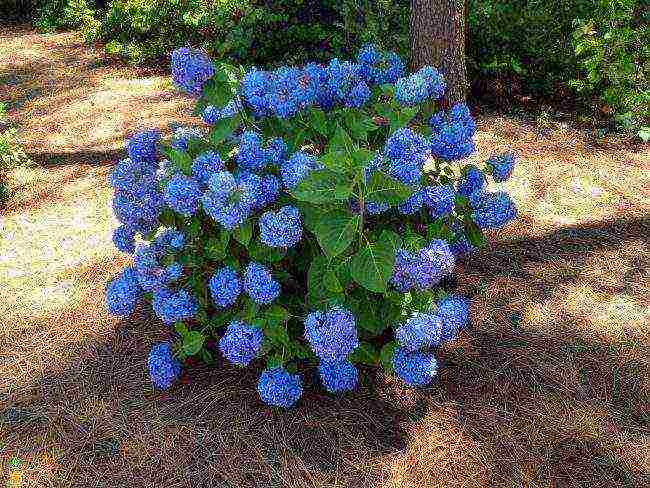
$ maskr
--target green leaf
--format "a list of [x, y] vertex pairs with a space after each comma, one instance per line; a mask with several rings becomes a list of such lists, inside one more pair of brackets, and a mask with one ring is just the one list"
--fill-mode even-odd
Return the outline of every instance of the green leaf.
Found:
[[264, 312], [264, 316], [270, 326], [275, 326], [286, 323], [290, 316], [289, 312], [283, 307], [279, 305], [273, 305], [268, 309]]
[[201, 233], [201, 222], [199, 218], [195, 216], [190, 221], [190, 223], [187, 229], [187, 234], [190, 238], [194, 238], [199, 236]]
[[236, 117], [227, 118], [219, 120], [212, 128], [209, 134], [209, 138], [211, 143], [215, 146], [220, 146], [236, 129], [240, 123], [240, 116], [234, 116]]
[[207, 103], [215, 106], [216, 107], [224, 107], [231, 99], [233, 95], [233, 91], [228, 81], [227, 75], [223, 72], [217, 69], [214, 76], [203, 85], [203, 97]]
[[328, 291], [332, 293], [339, 294], [343, 292], [343, 287], [339, 281], [335, 271], [330, 269], [325, 273], [323, 283], [325, 287]]
[[344, 128], [337, 124], [336, 130], [328, 145], [328, 152], [341, 152], [349, 154], [353, 151], [354, 145], [352, 140], [347, 132]]
[[338, 200], [344, 200], [348, 199], [351, 193], [351, 183], [347, 177], [343, 175], [328, 169], [311, 171], [307, 177], [301, 181], [295, 189], [290, 193], [298, 200], [313, 203], [326, 203]]
[[338, 255], [345, 251], [353, 241], [359, 226], [360, 221], [360, 217], [351, 213], [346, 210], [335, 210], [324, 215], [315, 225], [313, 231], [321, 247], [330, 258]]
[[175, 324], [175, 329], [178, 334], [182, 337], [186, 335], [188, 333], [188, 329], [185, 323], [180, 321]]
[[284, 363], [283, 357], [281, 352], [276, 352], [268, 357], [266, 365], [267, 369], [272, 369], [280, 367], [282, 367]]
[[360, 249], [358, 253], [353, 256], [351, 260], [350, 267], [352, 278], [360, 285], [373, 292], [379, 293], [383, 293], [392, 274], [395, 258], [395, 253], [392, 244], [388, 238], [382, 238], [375, 243], [367, 241], [365, 246]]
[[349, 358], [351, 362], [364, 365], [373, 366], [377, 364], [379, 360], [379, 353], [376, 348], [372, 344], [365, 342], [360, 342], [359, 346], [352, 353]]
[[309, 122], [311, 127], [324, 137], [328, 137], [329, 133], [327, 121], [327, 117], [325, 113], [322, 109], [316, 109], [312, 108], [309, 112]]
[[233, 235], [234, 239], [245, 247], [247, 248], [251, 240], [253, 233], [253, 225], [252, 221], [248, 220], [234, 230]]
[[396, 205], [401, 203], [411, 196], [414, 190], [408, 186], [404, 184], [392, 177], [380, 171], [374, 171], [371, 176], [367, 185], [365, 199], [377, 203], [386, 203], [390, 205]]
[[211, 352], [204, 348], [202, 349], [201, 350], [201, 358], [203, 362], [207, 365], [212, 365], [214, 362], [213, 356]]
[[482, 247], [486, 245], [486, 240], [482, 230], [472, 221], [468, 221], [465, 228], [468, 240], [473, 245], [477, 247]]
[[204, 335], [197, 331], [190, 331], [183, 336], [182, 350], [185, 355], [190, 356], [194, 355], [200, 351], [203, 346], [205, 339]]
[[249, 257], [255, 261], [271, 264], [277, 263], [284, 258], [286, 253], [278, 248], [273, 248], [254, 240], [248, 247]]
[[394, 373], [393, 360], [395, 350], [399, 347], [397, 342], [391, 341], [383, 346], [381, 351], [379, 360], [385, 371], [390, 374]]
[[340, 300], [343, 298], [341, 294], [329, 290], [325, 285], [325, 276], [330, 272], [328, 259], [324, 256], [318, 255], [313, 260], [310, 266], [307, 277], [308, 285], [308, 301], [311, 307], [319, 309], [324, 307], [324, 305], [334, 298]]
[[204, 247], [205, 253], [207, 257], [214, 260], [219, 261], [223, 260], [226, 256], [226, 252], [230, 238], [230, 232], [224, 229], [221, 229], [218, 237], [214, 237], [207, 240]]
[[189, 154], [183, 151], [181, 151], [171, 148], [167, 154], [170, 160], [182, 173], [186, 175], [190, 175], [193, 161]]
[[392, 231], [385, 230], [382, 233], [380, 238], [387, 239], [390, 243], [392, 247], [395, 251], [398, 249], [403, 247], [403, 241], [401, 237], [396, 233]]
[[391, 120], [391, 131], [399, 128], [406, 127], [419, 111], [419, 105], [414, 107], [405, 107], [400, 109], [395, 120]]

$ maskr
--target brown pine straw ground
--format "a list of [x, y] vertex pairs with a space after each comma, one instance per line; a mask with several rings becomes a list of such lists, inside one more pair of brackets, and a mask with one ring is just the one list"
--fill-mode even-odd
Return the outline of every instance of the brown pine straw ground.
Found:
[[166, 334], [143, 310], [130, 320], [119, 321], [105, 314], [103, 294], [104, 283], [127, 263], [111, 246], [110, 190], [105, 179], [126, 135], [144, 126], [161, 126], [185, 117], [191, 102], [175, 94], [165, 77], [104, 64], [73, 34], [38, 35], [23, 29], [0, 28], [0, 98], [11, 100], [11, 117], [37, 167], [16, 169], [9, 175], [15, 193], [2, 218], [0, 244], [0, 483], [21, 476], [23, 487], [417, 487], [641, 487], [650, 482], [648, 303], [650, 161], [648, 147], [608, 143], [596, 148], [577, 131], [556, 126], [543, 131], [529, 122], [494, 116], [480, 118], [477, 141], [481, 156], [510, 147], [522, 157], [512, 180], [505, 185], [520, 206], [521, 219], [491, 238], [490, 246], [458, 270], [460, 290], [472, 297], [472, 326], [440, 353], [440, 378], [429, 388], [413, 391], [374, 371], [365, 371], [358, 392], [333, 399], [307, 378], [306, 393], [295, 410], [275, 411], [260, 403], [255, 388], [259, 367], [240, 370], [220, 362], [215, 368], [188, 367], [181, 383], [165, 394], [152, 391], [145, 369], [147, 349]]

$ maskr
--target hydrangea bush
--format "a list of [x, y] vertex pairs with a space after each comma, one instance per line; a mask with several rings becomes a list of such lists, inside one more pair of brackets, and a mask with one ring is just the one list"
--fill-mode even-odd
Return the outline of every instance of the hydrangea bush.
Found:
[[436, 348], [455, 339], [469, 320], [469, 300], [452, 293], [450, 279], [457, 259], [484, 245], [484, 230], [501, 227], [516, 216], [516, 207], [505, 192], [488, 190], [488, 177], [499, 183], [509, 178], [516, 160], [509, 154], [494, 156], [480, 167], [462, 162], [474, 152], [475, 123], [466, 105], [456, 105], [447, 111], [436, 111], [435, 102], [444, 95], [445, 81], [438, 71], [430, 66], [408, 75], [399, 57], [367, 45], [354, 60], [246, 72], [214, 62], [201, 52], [183, 47], [172, 54], [172, 77], [176, 87], [197, 98], [196, 113], [205, 123], [204, 130], [179, 128], [166, 143], [154, 129], [134, 135], [126, 144], [127, 158], [119, 162], [109, 178], [115, 190], [113, 209], [121, 224], [113, 233], [117, 249], [133, 255], [133, 263], [107, 286], [107, 308], [114, 315], [128, 316], [142, 298], [151, 304], [154, 314], [173, 331], [174, 341], [152, 347], [148, 364], [152, 383], [159, 389], [169, 388], [181, 373], [183, 363], [192, 355], [210, 364], [218, 354], [237, 367], [266, 364], [257, 384], [261, 399], [269, 405], [291, 407], [303, 393], [302, 372], [315, 367], [325, 390], [334, 394], [354, 389], [359, 380], [358, 365], [379, 365], [411, 386], [428, 385], [437, 374]]

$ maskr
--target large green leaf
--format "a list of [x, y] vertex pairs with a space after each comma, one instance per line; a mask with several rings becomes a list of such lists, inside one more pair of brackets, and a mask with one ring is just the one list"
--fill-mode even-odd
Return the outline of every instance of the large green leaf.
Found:
[[233, 232], [233, 236], [235, 240], [247, 248], [251, 240], [253, 232], [253, 225], [250, 220], [237, 227]]
[[335, 210], [325, 214], [315, 225], [313, 231], [321, 247], [330, 258], [339, 255], [347, 249], [356, 235], [359, 225], [360, 217], [351, 213], [346, 210]]
[[286, 253], [285, 251], [278, 248], [273, 248], [266, 245], [255, 240], [249, 244], [248, 249], [249, 255], [252, 260], [259, 262], [263, 262], [271, 264], [277, 263], [283, 259]]
[[222, 229], [217, 237], [209, 238], [206, 242], [204, 248], [206, 256], [210, 259], [219, 261], [223, 260], [226, 256], [226, 252], [230, 238], [230, 232], [226, 230]]
[[361, 342], [359, 345], [349, 357], [350, 361], [354, 363], [367, 365], [369, 366], [373, 366], [377, 364], [379, 360], [379, 353], [376, 348], [372, 344], [365, 342]]
[[339, 292], [333, 291], [331, 287], [326, 286], [326, 277], [331, 271], [329, 267], [329, 261], [325, 256], [319, 255], [314, 258], [309, 269], [307, 278], [308, 284], [308, 301], [311, 307], [318, 309], [325, 308], [325, 305], [332, 300], [342, 300], [344, 296]]
[[379, 360], [385, 371], [390, 374], [394, 373], [393, 360], [395, 350], [399, 347], [397, 342], [391, 341], [383, 346], [379, 356]]
[[218, 121], [212, 128], [209, 135], [210, 142], [215, 146], [221, 145], [235, 130], [239, 126], [240, 120], [239, 116], [229, 118], [225, 118]]
[[373, 292], [383, 293], [392, 274], [395, 258], [395, 252], [391, 241], [387, 238], [372, 242], [366, 241], [366, 245], [359, 250], [359, 252], [352, 257], [350, 267], [352, 278], [360, 285]]
[[200, 332], [196, 331], [188, 331], [182, 338], [182, 350], [185, 355], [190, 356], [194, 355], [202, 349], [205, 338]]
[[366, 186], [366, 193], [365, 197], [366, 201], [370, 201], [380, 203], [386, 203], [390, 205], [396, 205], [401, 203], [411, 196], [414, 190], [408, 186], [404, 184], [392, 177], [380, 171], [374, 171], [371, 176]]
[[325, 203], [348, 199], [351, 193], [351, 182], [346, 176], [328, 169], [311, 171], [307, 177], [301, 181], [295, 189], [291, 192], [297, 200], [313, 203]]

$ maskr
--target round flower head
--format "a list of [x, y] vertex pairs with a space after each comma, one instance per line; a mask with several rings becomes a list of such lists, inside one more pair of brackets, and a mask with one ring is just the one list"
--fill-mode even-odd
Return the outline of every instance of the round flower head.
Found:
[[415, 283], [412, 274], [412, 270], [417, 266], [418, 260], [417, 256], [403, 249], [396, 249], [395, 260], [393, 272], [389, 282], [401, 293], [405, 293], [414, 287]]
[[209, 286], [212, 298], [215, 304], [221, 307], [228, 307], [234, 304], [241, 293], [242, 289], [242, 283], [236, 271], [229, 267], [224, 267], [213, 274], [209, 282]]
[[260, 171], [266, 166], [267, 162], [266, 154], [262, 147], [262, 142], [261, 137], [258, 133], [251, 131], [242, 133], [239, 147], [239, 151], [236, 159], [238, 164], [241, 169], [253, 171]]
[[201, 131], [197, 129], [188, 127], [179, 127], [174, 131], [171, 143], [171, 147], [176, 150], [181, 151], [187, 151], [191, 140], [200, 140], [202, 136]]
[[253, 301], [259, 304], [268, 304], [274, 301], [280, 295], [280, 285], [275, 281], [267, 268], [257, 263], [252, 262], [247, 267], [244, 274], [244, 289]]
[[262, 214], [259, 220], [261, 242], [271, 247], [289, 248], [298, 243], [302, 235], [302, 230], [300, 214], [297, 208], [290, 206], [284, 206], [276, 212], [269, 211]]
[[114, 315], [126, 317], [132, 313], [138, 301], [142, 295], [142, 290], [138, 282], [135, 270], [132, 268], [126, 268], [123, 272], [108, 285], [106, 291], [106, 305], [109, 312]]
[[196, 179], [179, 174], [176, 174], [170, 179], [165, 188], [164, 193], [164, 199], [166, 204], [173, 210], [178, 213], [187, 217], [193, 216], [198, 209], [199, 202], [202, 196], [200, 185]]
[[443, 160], [451, 161], [465, 158], [474, 152], [475, 148], [473, 139], [476, 129], [476, 125], [470, 114], [466, 105], [462, 104], [455, 104], [449, 112], [450, 113], [439, 112], [432, 117], [430, 121], [430, 126], [433, 133], [430, 141], [432, 154]]
[[331, 393], [336, 393], [353, 390], [356, 386], [358, 382], [358, 373], [356, 367], [350, 362], [346, 360], [324, 360], [319, 363], [318, 369], [321, 380], [326, 390]]
[[477, 205], [484, 192], [486, 181], [484, 173], [473, 165], [469, 165], [464, 168], [463, 175], [459, 180], [457, 184], [457, 188], [458, 194], [467, 197], [471, 205]]
[[264, 149], [266, 164], [270, 164], [278, 166], [285, 160], [287, 153], [287, 146], [283, 139], [279, 138], [275, 138], [268, 141]]
[[244, 185], [252, 191], [251, 197], [252, 199], [252, 210], [260, 210], [266, 207], [275, 201], [279, 197], [281, 183], [278, 178], [273, 175], [258, 175], [253, 173], [242, 171], [237, 174], [236, 178], [239, 185]]
[[156, 345], [151, 348], [147, 362], [150, 378], [154, 386], [160, 390], [165, 390], [171, 387], [173, 383], [177, 380], [181, 372], [181, 363], [173, 357], [172, 348], [170, 342], [164, 342]]
[[371, 91], [365, 81], [359, 80], [355, 85], [349, 93], [344, 101], [344, 105], [348, 107], [355, 108], [360, 108], [370, 99], [371, 95]]
[[411, 352], [439, 345], [442, 326], [442, 321], [438, 316], [424, 313], [420, 313], [410, 318], [403, 324], [399, 326], [395, 333], [395, 336], [400, 345], [406, 350]]
[[124, 225], [120, 225], [114, 230], [113, 237], [113, 242], [115, 246], [118, 250], [126, 253], [133, 254], [135, 250], [135, 233], [133, 229]]
[[238, 180], [230, 172], [221, 172], [213, 175], [209, 181], [209, 190], [203, 196], [202, 201], [204, 210], [217, 222], [229, 231], [240, 225], [248, 218], [255, 204], [255, 188], [251, 185], [250, 181]]
[[245, 74], [242, 83], [242, 94], [245, 102], [252, 110], [254, 115], [258, 117], [267, 115], [269, 111], [267, 97], [267, 93], [271, 87], [271, 76], [266, 72], [254, 68]]
[[474, 253], [477, 249], [468, 239], [464, 233], [460, 233], [455, 236], [455, 240], [450, 245], [452, 252], [457, 259], [461, 258], [470, 254]]
[[487, 160], [486, 163], [491, 169], [492, 176], [495, 182], [503, 182], [509, 179], [513, 171], [515, 163], [515, 157], [511, 154], [503, 154], [498, 156], [494, 156]]
[[188, 94], [197, 97], [201, 95], [204, 83], [214, 75], [214, 68], [211, 61], [204, 52], [185, 47], [177, 49], [171, 53], [171, 68], [172, 80], [177, 87]]
[[396, 374], [410, 386], [424, 386], [430, 383], [437, 373], [437, 362], [433, 353], [414, 352], [410, 352], [403, 348], [399, 347], [394, 351], [393, 362], [393, 366]]
[[166, 229], [156, 237], [155, 241], [155, 245], [162, 249], [170, 248], [176, 251], [180, 250], [184, 247], [186, 240], [185, 235], [181, 232], [177, 230], [173, 229]]
[[453, 187], [450, 185], [441, 185], [433, 187], [426, 187], [424, 202], [428, 208], [432, 218], [436, 219], [437, 218], [451, 214], [454, 208], [455, 194]]
[[483, 194], [476, 206], [473, 216], [475, 222], [481, 229], [497, 229], [502, 227], [510, 221], [516, 218], [517, 214], [517, 209], [507, 193], [503, 192]]
[[172, 291], [166, 288], [161, 288], [154, 291], [153, 296], [152, 305], [154, 312], [158, 318], [168, 325], [178, 321], [189, 319], [194, 317], [198, 311], [198, 304], [195, 298], [191, 296], [187, 290], [183, 289], [176, 291]]
[[234, 364], [242, 366], [247, 366], [258, 354], [262, 345], [263, 335], [261, 330], [239, 321], [233, 321], [228, 326], [224, 335], [219, 342], [219, 349], [227, 360]]
[[219, 155], [213, 151], [206, 151], [195, 158], [192, 165], [192, 176], [203, 185], [207, 185], [211, 176], [216, 173], [224, 171], [225, 168], [225, 164]]
[[305, 321], [305, 338], [309, 342], [314, 353], [322, 360], [344, 359], [349, 354], [359, 345], [354, 316], [346, 310], [341, 308], [335, 308], [325, 312], [314, 312], [309, 314]]
[[213, 125], [223, 119], [232, 117], [241, 111], [241, 101], [236, 97], [231, 100], [226, 106], [221, 109], [212, 105], [206, 106], [201, 115], [204, 122], [209, 125]]
[[135, 162], [147, 164], [153, 164], [157, 159], [157, 147], [161, 136], [159, 131], [154, 129], [137, 133], [125, 142], [125, 146], [130, 160]]
[[435, 314], [441, 321], [442, 326], [440, 342], [446, 342], [454, 340], [457, 336], [459, 331], [468, 324], [469, 316], [469, 300], [463, 297], [455, 295], [450, 295], [441, 300], [438, 304]]
[[423, 206], [425, 202], [426, 194], [426, 188], [421, 188], [413, 193], [410, 197], [399, 205], [398, 209], [402, 214], [407, 215], [412, 215], [420, 211]]
[[262, 401], [268, 405], [288, 408], [294, 405], [302, 395], [303, 390], [301, 376], [289, 373], [284, 369], [279, 367], [265, 370], [261, 375], [259, 379], [257, 388]]
[[388, 173], [393, 177], [405, 184], [415, 186], [419, 184], [422, 177], [423, 166], [425, 161], [428, 156], [428, 147], [424, 138], [409, 128], [397, 129], [387, 140], [384, 150], [385, 155], [389, 158], [388, 166]]
[[417, 264], [410, 272], [416, 288], [423, 290], [428, 289], [439, 284], [442, 279], [452, 273], [455, 265], [455, 259], [446, 241], [439, 239], [435, 239], [419, 252]]
[[313, 170], [322, 169], [322, 166], [316, 161], [314, 157], [301, 151], [297, 151], [284, 163], [280, 166], [280, 172], [284, 185], [288, 189], [293, 189]]
[[166, 281], [169, 283], [178, 281], [181, 277], [183, 272], [183, 268], [181, 264], [177, 263], [173, 263], [166, 267], [165, 270]]

